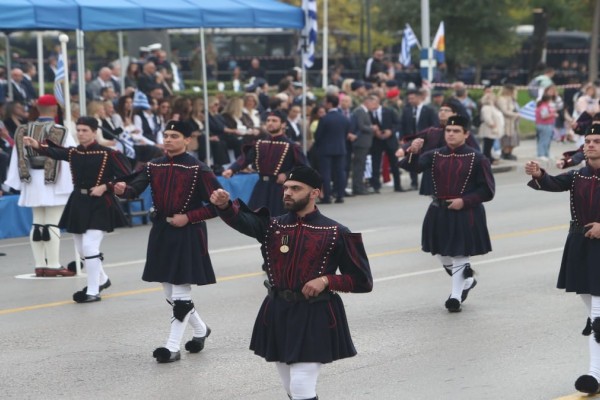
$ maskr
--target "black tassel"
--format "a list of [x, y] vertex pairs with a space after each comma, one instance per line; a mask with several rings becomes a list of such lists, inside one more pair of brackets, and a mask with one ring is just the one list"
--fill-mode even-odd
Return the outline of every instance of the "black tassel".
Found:
[[35, 224], [34, 223], [33, 228], [32, 241], [37, 242], [41, 241], [42, 240], [42, 236], [40, 231], [41, 225]]
[[42, 241], [50, 241], [50, 234], [48, 225], [43, 225], [42, 228]]
[[473, 277], [473, 274], [474, 272], [471, 267], [469, 263], [466, 263], [463, 270], [463, 275], [465, 279]]
[[594, 319], [592, 323], [592, 329], [594, 334], [594, 338], [597, 343], [600, 343], [600, 318], [598, 317]]
[[586, 325], [582, 332], [582, 335], [586, 336], [590, 336], [592, 332], [592, 325], [591, 320], [588, 316], [586, 323]]
[[449, 276], [452, 276], [452, 265], [443, 265], [443, 267], [446, 272]]

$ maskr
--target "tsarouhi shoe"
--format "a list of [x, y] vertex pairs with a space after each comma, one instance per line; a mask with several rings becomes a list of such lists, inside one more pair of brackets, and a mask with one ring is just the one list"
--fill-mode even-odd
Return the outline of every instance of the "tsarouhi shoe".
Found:
[[86, 291], [78, 291], [73, 294], [73, 300], [77, 303], [89, 303], [94, 302], [101, 301], [101, 297], [98, 295], [90, 295], [86, 294]]
[[450, 312], [460, 312], [461, 310], [461, 304], [459, 300], [454, 298], [449, 298], [445, 303], [445, 305], [446, 309]]
[[461, 298], [461, 303], [465, 301], [467, 298], [469, 291], [474, 288], [477, 284], [477, 280], [473, 278], [473, 282], [469, 288], [462, 291]]
[[205, 342], [205, 339], [210, 335], [211, 331], [211, 330], [207, 325], [207, 328], [205, 336], [201, 337], [194, 337], [189, 341], [185, 344], [185, 349], [191, 353], [197, 353], [203, 350]]
[[576, 380], [575, 385], [576, 390], [584, 393], [591, 394], [595, 394], [599, 392], [599, 384], [595, 377], [588, 375], [582, 375]]
[[171, 352], [171, 351], [164, 347], [160, 347], [160, 348], [155, 349], [153, 353], [153, 357], [156, 358], [157, 363], [169, 363], [180, 360], [181, 356], [179, 351], [175, 352]]
[[[41, 276], [48, 277], [68, 277], [76, 275], [76, 273], [66, 268], [62, 267], [58, 268], [44, 268], [43, 271], [43, 275]], [[37, 270], [36, 272], [36, 277], [37, 275]]]

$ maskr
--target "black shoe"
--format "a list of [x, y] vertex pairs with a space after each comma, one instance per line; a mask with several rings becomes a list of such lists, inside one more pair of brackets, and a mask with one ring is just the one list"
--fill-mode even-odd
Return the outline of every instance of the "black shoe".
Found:
[[[111, 286], [111, 282], [109, 278], [105, 283], [99, 286], [99, 292], [101, 292], [105, 289], [109, 288]], [[87, 286], [80, 291], [86, 293], [87, 291]]]
[[73, 300], [77, 303], [89, 303], [94, 302], [101, 301], [101, 297], [98, 295], [89, 295], [84, 291], [78, 291], [73, 294]]
[[405, 192], [405, 190], [400, 187], [401, 188], [396, 188], [395, 187], [394, 192]]
[[207, 325], [207, 330], [205, 336], [201, 337], [194, 337], [189, 341], [185, 344], [185, 349], [191, 353], [197, 353], [203, 350], [205, 342], [205, 339], [210, 335], [211, 331], [211, 330]]
[[334, 203], [337, 204], [339, 204], [344, 203], [344, 199], [342, 198], [337, 198]]
[[331, 199], [322, 199], [316, 204], [332, 204], [332, 203]]
[[411, 183], [411, 190], [418, 190], [418, 184], [416, 183]]
[[156, 358], [157, 363], [169, 363], [180, 360], [181, 356], [179, 351], [175, 352], [172, 352], [166, 348], [162, 347], [155, 349], [153, 353], [153, 357]]
[[588, 375], [582, 375], [576, 380], [575, 385], [576, 390], [584, 393], [591, 394], [595, 394], [599, 392], [599, 384], [595, 377]]
[[445, 303], [445, 306], [448, 311], [452, 313], [453, 312], [460, 312], [461, 310], [461, 304], [458, 299], [453, 298], [449, 298]]
[[475, 279], [473, 279], [473, 283], [472, 284], [468, 289], [464, 289], [462, 292], [461, 297], [461, 303], [465, 301], [467, 298], [469, 291], [474, 288], [477, 284], [477, 280]]

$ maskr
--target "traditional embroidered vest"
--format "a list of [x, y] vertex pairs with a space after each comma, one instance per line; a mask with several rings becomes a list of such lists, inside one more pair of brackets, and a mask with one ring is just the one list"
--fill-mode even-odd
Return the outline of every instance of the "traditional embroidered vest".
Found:
[[18, 127], [15, 133], [15, 144], [18, 158], [17, 162], [20, 180], [27, 183], [31, 182], [30, 169], [44, 169], [45, 183], [50, 184], [55, 183], [58, 174], [59, 162], [48, 157], [40, 155], [30, 147], [23, 146], [23, 136], [29, 136], [41, 143], [49, 140], [58, 145], [62, 145], [68, 130], [64, 127], [56, 124], [52, 121], [35, 121]]

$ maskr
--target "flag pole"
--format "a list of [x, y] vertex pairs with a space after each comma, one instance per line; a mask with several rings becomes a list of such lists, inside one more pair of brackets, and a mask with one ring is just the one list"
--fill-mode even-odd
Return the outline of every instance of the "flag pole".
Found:
[[67, 46], [69, 39], [68, 35], [64, 34], [59, 34], [59, 40], [61, 44], [61, 51], [63, 60], [64, 72], [64, 83], [63, 81], [64, 88], [64, 92], [63, 96], [64, 100], [64, 125], [67, 129], [68, 132], [71, 128], [71, 122], [72, 118], [71, 113], [70, 92], [68, 75], [69, 69], [68, 63]]
[[328, 29], [328, 0], [324, 0], [323, 7], [323, 48], [322, 71], [322, 85], [323, 89], [326, 89], [328, 85], [328, 38], [329, 34]]
[[307, 125], [306, 108], [307, 110], [306, 95], [306, 74], [305, 57], [307, 49], [308, 41], [308, 32], [306, 28], [308, 20], [308, 7], [305, 7], [304, 11], [305, 17], [305, 28], [302, 39], [303, 40], [301, 61], [302, 67], [302, 119], [303, 123], [302, 130], [302, 144], [303, 152], [307, 155], [307, 131], [308, 133]]

